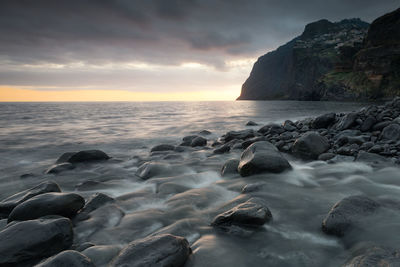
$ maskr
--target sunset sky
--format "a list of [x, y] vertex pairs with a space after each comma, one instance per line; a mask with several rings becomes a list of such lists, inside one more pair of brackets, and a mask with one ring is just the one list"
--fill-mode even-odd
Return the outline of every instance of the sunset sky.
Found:
[[233, 100], [239, 95], [242, 84], [248, 76], [251, 68], [258, 56], [276, 48], [300, 34], [307, 23], [324, 18], [334, 21], [357, 17], [369, 22], [375, 18], [398, 7], [398, 0], [355, 0], [351, 1], [343, 0], [330, 1], [256, 0], [251, 1], [233, 0], [90, 0], [1, 0], [0, 5], [0, 101], [148, 101], [171, 100]]

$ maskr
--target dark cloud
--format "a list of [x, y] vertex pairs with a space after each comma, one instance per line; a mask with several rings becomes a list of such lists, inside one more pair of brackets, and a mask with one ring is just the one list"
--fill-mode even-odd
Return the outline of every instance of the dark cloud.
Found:
[[323, 18], [335, 21], [347, 18], [357, 17], [370, 22], [375, 18], [398, 7], [398, 0], [335, 0], [322, 1], [310, 0], [300, 1], [288, 0], [158, 0], [1, 0], [0, 5], [0, 61], [3, 66], [17, 67], [26, 64], [42, 64], [46, 63], [65, 64], [76, 62], [84, 62], [88, 64], [101, 64], [136, 61], [164, 65], [178, 65], [185, 62], [197, 62], [214, 66], [222, 70], [226, 61], [246, 57], [256, 57], [270, 50], [300, 34], [307, 23]]

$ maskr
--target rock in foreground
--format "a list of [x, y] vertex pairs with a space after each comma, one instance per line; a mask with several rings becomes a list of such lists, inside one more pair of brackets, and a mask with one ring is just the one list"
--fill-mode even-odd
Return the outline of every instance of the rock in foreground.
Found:
[[91, 260], [86, 256], [76, 251], [72, 250], [66, 250], [54, 256], [35, 266], [36, 267], [90, 267], [95, 267], [95, 266]]
[[39, 260], [46, 257], [51, 256], [63, 250], [70, 248], [72, 244], [73, 236], [72, 225], [69, 219], [65, 218], [57, 218], [53, 219], [44, 219], [32, 220], [16, 223], [9, 226], [0, 232], [0, 266], [18, 266], [18, 264], [32, 260]]
[[188, 241], [184, 238], [167, 234], [165, 234], [146, 238], [132, 242], [124, 249], [121, 252], [109, 266], [116, 267], [128, 266], [133, 267], [145, 266], [152, 267], [160, 266], [179, 267], [184, 265], [191, 251]]
[[52, 182], [48, 181], [50, 182], [44, 182], [34, 187], [24, 191], [15, 194], [7, 198], [1, 202], [0, 203], [0, 217], [8, 217], [9, 213], [19, 204], [29, 199], [38, 195], [50, 192], [61, 192], [60, 188], [56, 183]]
[[316, 132], [308, 132], [305, 134], [297, 139], [293, 145], [293, 153], [298, 156], [304, 159], [317, 159], [319, 155], [327, 151], [330, 147], [329, 143], [327, 139]]
[[214, 226], [225, 226], [236, 225], [241, 226], [256, 227], [261, 226], [272, 219], [272, 214], [268, 208], [260, 204], [253, 198], [223, 213], [216, 216], [211, 224]]
[[21, 220], [26, 220], [35, 219], [43, 216], [52, 215], [58, 215], [70, 218], [76, 214], [84, 205], [85, 201], [80, 195], [72, 193], [46, 193], [34, 197], [20, 204], [16, 207], [12, 211], [9, 216], [8, 221]]
[[347, 232], [360, 223], [366, 218], [371, 215], [380, 207], [379, 203], [365, 196], [353, 196], [347, 197], [343, 199], [334, 205], [326, 217], [323, 221], [322, 225], [322, 229], [325, 233], [338, 236], [340, 237], [345, 235]]
[[252, 144], [242, 153], [239, 165], [238, 170], [241, 176], [248, 176], [264, 172], [279, 173], [292, 168], [287, 160], [283, 157], [275, 146], [270, 143], [266, 141], [260, 141]]

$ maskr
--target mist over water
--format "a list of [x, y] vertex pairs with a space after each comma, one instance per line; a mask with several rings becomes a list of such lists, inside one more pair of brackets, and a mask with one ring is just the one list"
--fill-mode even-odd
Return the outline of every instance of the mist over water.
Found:
[[[234, 150], [227, 154], [213, 156], [211, 148], [190, 149], [180, 153], [150, 153], [151, 147], [162, 143], [178, 145], [183, 137], [206, 129], [213, 133], [207, 136], [209, 144], [227, 131], [249, 128], [257, 129], [270, 122], [280, 123], [288, 119], [295, 120], [331, 112], [346, 112], [359, 109], [364, 104], [328, 102], [265, 101], [243, 101], [239, 102], [182, 102], [64, 103], [0, 103], [0, 199], [46, 180], [55, 180], [64, 191], [76, 191], [86, 198], [96, 192], [103, 192], [117, 199], [114, 206], [110, 205], [95, 211], [106, 215], [98, 231], [94, 226], [101, 223], [88, 220], [74, 230], [78, 242], [89, 241], [99, 245], [124, 244], [139, 238], [160, 233], [169, 233], [186, 237], [192, 246], [193, 254], [185, 266], [339, 266], [352, 254], [347, 247], [364, 240], [374, 240], [377, 244], [396, 247], [400, 240], [400, 215], [392, 210], [383, 210], [373, 222], [367, 220], [362, 223], [374, 225], [365, 233], [355, 233], [344, 241], [321, 232], [321, 222], [334, 203], [349, 195], [364, 194], [376, 199], [400, 204], [400, 173], [397, 167], [375, 169], [363, 163], [345, 162], [330, 164], [321, 161], [303, 162], [287, 156], [294, 169], [281, 174], [261, 174], [243, 178], [238, 175], [221, 178], [219, 171], [226, 160], [240, 157], [241, 150]], [[239, 235], [232, 235], [212, 229], [209, 224], [216, 215], [252, 197], [263, 199], [273, 215], [273, 221], [254, 232], [244, 232]], [[114, 158], [106, 163], [93, 163], [56, 175], [43, 175], [44, 171], [64, 152], [84, 150], [85, 149], [101, 149]], [[165, 168], [161, 174], [144, 182], [134, 174], [143, 162], [161, 163]], [[261, 189], [243, 195], [242, 188], [249, 184], [259, 184]], [[256, 121], [260, 126], [245, 127], [248, 120]], [[20, 174], [32, 173], [32, 177], [21, 179]]]

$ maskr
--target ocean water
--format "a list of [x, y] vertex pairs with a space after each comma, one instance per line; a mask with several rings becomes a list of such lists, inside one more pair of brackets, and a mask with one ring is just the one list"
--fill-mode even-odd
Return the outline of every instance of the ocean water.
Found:
[[[100, 245], [123, 245], [140, 238], [159, 233], [170, 233], [187, 237], [194, 252], [185, 266], [339, 266], [352, 255], [349, 246], [364, 241], [372, 241], [377, 244], [396, 247], [400, 240], [400, 214], [390, 211], [379, 214], [379, 220], [362, 222], [373, 225], [370, 232], [352, 236], [345, 241], [322, 233], [321, 222], [334, 203], [349, 195], [366, 194], [374, 198], [400, 201], [400, 173], [397, 167], [375, 169], [363, 163], [345, 162], [334, 164], [319, 162], [303, 162], [287, 156], [294, 169], [282, 174], [264, 174], [243, 178], [239, 176], [221, 177], [219, 171], [226, 160], [240, 157], [241, 150], [235, 150], [223, 155], [213, 155], [210, 147], [191, 149], [167, 155], [163, 153], [150, 154], [151, 146], [163, 143], [178, 145], [183, 137], [208, 129], [212, 134], [208, 136], [209, 144], [228, 131], [249, 128], [257, 129], [266, 123], [300, 119], [330, 112], [345, 112], [357, 110], [366, 104], [360, 103], [276, 101], [226, 102], [121, 102], [81, 103], [0, 103], [0, 199], [46, 180], [55, 180], [64, 191], [77, 192], [86, 198], [97, 192], [103, 192], [115, 198], [117, 203], [91, 215], [102, 220], [89, 220], [77, 223], [74, 229], [76, 243], [91, 242]], [[273, 215], [273, 221], [254, 232], [248, 232], [237, 235], [214, 230], [209, 224], [215, 216], [250, 197], [263, 198]], [[107, 162], [84, 165], [57, 175], [47, 175], [43, 173], [65, 152], [85, 149], [101, 149], [113, 158]], [[147, 162], [161, 164], [165, 167], [163, 171], [145, 182], [135, 175], [139, 166]], [[242, 194], [241, 190], [246, 184], [264, 184], [261, 190], [250, 194]], [[261, 126], [245, 127], [248, 120], [256, 121]], [[32, 174], [28, 177], [19, 178], [24, 174]]]

